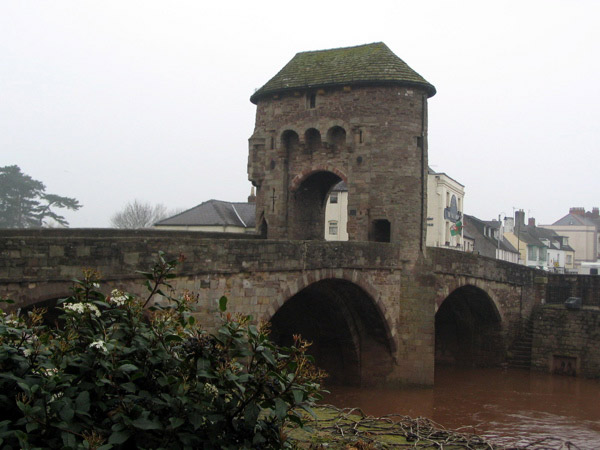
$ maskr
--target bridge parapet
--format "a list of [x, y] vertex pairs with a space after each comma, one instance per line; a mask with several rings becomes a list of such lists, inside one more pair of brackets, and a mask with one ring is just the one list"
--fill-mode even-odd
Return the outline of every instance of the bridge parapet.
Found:
[[533, 285], [535, 281], [536, 277], [545, 277], [547, 273], [543, 271], [504, 261], [482, 256], [477, 254], [435, 247], [427, 247], [427, 258], [426, 262], [433, 272], [442, 274], [447, 273], [456, 276], [464, 275], [473, 278], [518, 285]]
[[580, 297], [584, 307], [600, 307], [600, 276], [596, 275], [573, 275], [549, 274], [545, 300], [549, 304], [562, 304], [570, 297]]
[[95, 229], [53, 230], [5, 230], [0, 238], [0, 295], [9, 296], [19, 303], [27, 304], [42, 300], [45, 294], [41, 290], [42, 283], [53, 292], [65, 292], [72, 279], [81, 275], [81, 268], [88, 267], [99, 271], [103, 280], [110, 282], [140, 278], [135, 270], [146, 270], [154, 264], [158, 251], [163, 251], [170, 257], [185, 256], [185, 260], [178, 269], [178, 276], [199, 276], [206, 273], [217, 274], [231, 274], [253, 272], [279, 272], [321, 269], [397, 269], [402, 263], [398, 246], [390, 244], [361, 242], [287, 241], [257, 239], [253, 236], [190, 232], [142, 230], [117, 230]]

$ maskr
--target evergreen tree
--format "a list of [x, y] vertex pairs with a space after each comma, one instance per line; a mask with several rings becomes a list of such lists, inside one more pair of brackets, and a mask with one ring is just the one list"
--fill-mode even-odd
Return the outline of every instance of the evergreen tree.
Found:
[[69, 224], [64, 217], [54, 212], [51, 208], [65, 208], [73, 210], [77, 210], [82, 207], [76, 199], [45, 193], [46, 186], [40, 181], [35, 180], [22, 172], [18, 165], [0, 167], [0, 228], [32, 228], [43, 227], [45, 219], [52, 219], [65, 227]]

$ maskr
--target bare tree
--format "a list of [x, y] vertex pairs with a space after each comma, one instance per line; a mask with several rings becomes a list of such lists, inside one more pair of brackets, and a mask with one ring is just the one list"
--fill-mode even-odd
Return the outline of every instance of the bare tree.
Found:
[[132, 202], [127, 203], [125, 207], [120, 211], [114, 214], [111, 218], [111, 225], [116, 228], [128, 229], [149, 228], [155, 223], [169, 216], [168, 214], [166, 206], [162, 204], [151, 205], [150, 203], [144, 203], [136, 199]]

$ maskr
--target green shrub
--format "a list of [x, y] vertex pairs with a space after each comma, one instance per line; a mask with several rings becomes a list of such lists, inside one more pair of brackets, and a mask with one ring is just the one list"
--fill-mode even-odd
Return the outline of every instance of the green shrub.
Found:
[[[268, 339], [268, 325], [253, 323], [251, 317], [225, 313], [227, 298], [220, 298], [222, 325], [214, 334], [202, 330], [192, 314], [196, 297], [188, 291], [177, 297], [162, 291], [169, 290], [177, 261], [166, 261], [163, 254], [151, 272], [145, 273], [150, 294], [145, 300], [117, 290], [106, 296], [101, 293], [97, 273], [85, 269], [83, 279], [76, 282], [71, 297], [58, 303], [63, 312], [59, 327], [42, 325], [44, 311], [34, 310], [24, 318], [0, 312], [0, 447], [10, 449], [25, 448], [105, 449], [116, 448], [280, 448], [291, 446], [282, 431], [287, 422], [303, 423], [298, 407], [308, 409], [318, 398], [322, 373], [315, 368], [306, 352], [308, 344], [297, 336], [292, 348], [279, 348]], [[157, 292], [168, 299], [160, 306], [146, 307]]]

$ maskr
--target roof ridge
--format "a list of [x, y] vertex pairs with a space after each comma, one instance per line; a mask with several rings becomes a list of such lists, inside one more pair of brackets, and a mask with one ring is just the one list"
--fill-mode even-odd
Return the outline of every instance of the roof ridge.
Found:
[[355, 49], [356, 48], [381, 44], [387, 47], [387, 45], [382, 41], [378, 41], [376, 42], [368, 43], [349, 46], [335, 47], [326, 49], [312, 50], [297, 52], [296, 55], [310, 53], [315, 53], [332, 51], [337, 50]]

